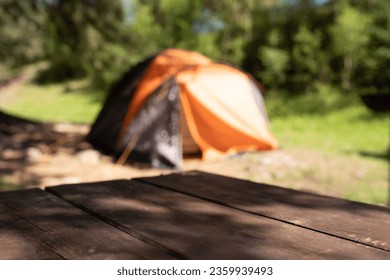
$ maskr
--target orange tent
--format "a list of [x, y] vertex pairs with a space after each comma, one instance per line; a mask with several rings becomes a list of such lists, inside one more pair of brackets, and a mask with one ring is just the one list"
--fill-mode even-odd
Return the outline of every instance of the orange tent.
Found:
[[265, 150], [277, 148], [277, 143], [270, 131], [262, 94], [257, 82], [248, 74], [228, 65], [213, 62], [208, 58], [197, 53], [179, 49], [167, 49], [139, 64], [128, 73], [113, 87], [103, 108], [88, 136], [89, 141], [96, 147], [106, 152], [125, 159], [147, 162], [155, 166], [180, 166], [183, 153], [200, 151], [204, 160], [220, 157], [227, 154], [250, 150]]

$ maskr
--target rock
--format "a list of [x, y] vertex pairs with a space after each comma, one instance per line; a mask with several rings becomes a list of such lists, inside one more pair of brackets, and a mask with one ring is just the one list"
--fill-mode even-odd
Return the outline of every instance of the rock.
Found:
[[23, 159], [24, 155], [22, 151], [15, 149], [6, 149], [0, 152], [0, 154], [1, 158], [5, 160], [16, 160]]
[[76, 156], [79, 161], [83, 163], [90, 164], [99, 164], [100, 162], [100, 153], [94, 150], [90, 149], [88, 150], [82, 151], [77, 153]]
[[39, 149], [35, 147], [29, 147], [26, 151], [26, 153], [28, 161], [33, 162], [39, 161], [42, 157], [43, 156], [43, 152]]
[[53, 130], [58, 133], [78, 133], [85, 134], [89, 132], [90, 126], [88, 125], [77, 124], [65, 123], [57, 123], [53, 125]]
[[76, 184], [81, 182], [80, 178], [76, 177], [64, 177], [63, 179], [62, 177], [61, 183], [64, 184]]
[[262, 166], [280, 166], [292, 168], [296, 168], [299, 167], [299, 162], [290, 155], [279, 152], [271, 152], [265, 155], [264, 156], [264, 157], [259, 160], [259, 164]]

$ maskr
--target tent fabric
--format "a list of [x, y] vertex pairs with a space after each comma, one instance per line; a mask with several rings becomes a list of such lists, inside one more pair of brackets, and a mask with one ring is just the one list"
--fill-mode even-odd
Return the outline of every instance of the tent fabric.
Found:
[[156, 56], [151, 56], [138, 64], [124, 74], [122, 78], [113, 85], [108, 95], [104, 105], [87, 136], [87, 140], [97, 149], [107, 154], [114, 154], [116, 151], [116, 142], [118, 138], [118, 133], [122, 126], [122, 121], [126, 114], [130, 102], [131, 102], [140, 79], [142, 78], [150, 63]]
[[198, 65], [206, 65], [212, 63], [212, 61], [206, 57], [200, 54], [179, 49], [167, 49], [156, 56], [154, 60], [151, 62], [149, 67], [139, 84], [122, 125], [121, 135], [126, 127], [128, 126], [131, 120], [149, 95], [168, 78], [174, 76], [183, 71], [192, 69]]
[[[249, 78], [242, 72], [227, 65], [215, 64], [211, 64], [185, 73], [181, 73], [178, 77], [179, 84], [182, 90], [181, 98], [185, 115], [187, 119], [191, 120], [189, 128], [191, 133], [201, 149], [204, 159], [212, 157], [211, 155], [229, 152], [230, 153], [247, 150], [266, 150], [276, 148], [276, 141], [270, 133], [267, 124], [266, 118], [258, 108], [253, 97], [253, 84]], [[261, 110], [265, 113], [265, 108]]]
[[131, 144], [135, 136], [137, 141], [131, 149], [131, 153], [126, 154], [126, 159], [144, 163], [150, 163], [154, 166], [159, 167], [167, 167], [172, 168], [180, 165], [182, 158], [182, 154], [180, 142], [179, 119], [180, 110], [179, 87], [175, 79], [171, 78], [153, 92], [136, 116], [132, 120], [132, 124], [126, 128], [124, 135], [118, 144], [118, 151], [125, 151]]
[[[252, 76], [234, 67], [213, 62], [203, 55], [180, 49], [167, 49], [147, 59], [125, 75], [117, 85], [113, 87], [103, 108], [89, 134], [88, 139], [95, 147], [118, 157], [125, 155], [129, 160], [146, 162], [158, 167], [179, 167], [181, 163], [183, 148], [188, 146], [192, 152], [197, 151], [192, 147], [196, 144], [204, 160], [218, 158], [227, 154], [251, 150], [268, 150], [277, 148], [277, 142], [269, 130], [267, 116], [261, 89]], [[184, 138], [193, 141], [190, 146], [183, 143]], [[129, 144], [136, 140], [137, 141], [129, 152]]]

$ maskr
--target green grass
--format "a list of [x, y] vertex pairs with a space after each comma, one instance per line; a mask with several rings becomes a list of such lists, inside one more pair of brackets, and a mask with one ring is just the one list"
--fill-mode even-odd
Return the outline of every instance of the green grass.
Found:
[[271, 122], [272, 128], [286, 148], [299, 147], [312, 148], [323, 151], [327, 153], [359, 153], [382, 154], [386, 153], [389, 147], [389, 135], [390, 115], [374, 113], [364, 106], [358, 95], [351, 93], [344, 93], [325, 85], [318, 85], [316, 91], [312, 94], [300, 95], [293, 97], [287, 97], [280, 94], [271, 92], [266, 100], [266, 104]]
[[83, 86], [84, 81], [78, 81], [73, 83], [63, 84], [37, 85], [31, 83], [26, 85], [17, 91], [12, 101], [6, 107], [2, 109], [9, 113], [22, 117], [37, 120], [54, 122], [92, 123], [101, 108], [101, 102], [103, 97], [103, 93], [92, 91]]
[[[288, 99], [270, 95], [266, 102], [271, 122], [271, 128], [279, 142], [282, 150], [294, 151], [297, 155], [309, 154], [306, 161], [311, 165], [307, 170], [303, 170], [300, 174], [289, 174], [290, 178], [307, 188], [312, 185], [321, 193], [336, 195], [352, 200], [384, 205], [389, 203], [389, 173], [390, 145], [389, 141], [390, 115], [370, 112], [356, 96], [347, 97], [330, 93], [328, 96], [300, 96]], [[286, 177], [285, 185], [289, 184]]]
[[359, 105], [356, 105], [323, 114], [310, 114], [294, 115], [272, 118], [271, 125], [277, 137], [281, 142], [283, 147], [289, 148], [302, 147], [319, 150], [330, 154], [351, 153], [380, 154], [384, 154], [388, 148], [389, 142], [389, 117], [384, 115], [379, 116], [375, 116], [365, 108]]

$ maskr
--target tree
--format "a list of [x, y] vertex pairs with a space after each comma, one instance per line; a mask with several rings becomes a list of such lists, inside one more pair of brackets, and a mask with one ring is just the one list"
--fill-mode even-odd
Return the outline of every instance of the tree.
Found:
[[242, 66], [244, 60], [247, 54], [245, 52], [247, 46], [252, 39], [252, 30], [254, 15], [254, 10], [258, 4], [256, 0], [243, 0], [239, 1], [231, 0], [215, 0], [213, 1], [208, 1], [208, 6], [213, 12], [223, 23], [223, 27], [218, 34], [217, 43], [220, 49], [220, 59], [238, 66]]
[[197, 51], [218, 60], [220, 52], [217, 41], [219, 32], [224, 28], [224, 24], [219, 17], [218, 14], [209, 7], [201, 0], [185, 1], [187, 0], [163, 0], [159, 1], [153, 0], [147, 0], [148, 6], [152, 8], [154, 18], [157, 26], [161, 27], [160, 39], [158, 43], [161, 48], [172, 48], [172, 47], [188, 49], [193, 51]]
[[16, 67], [42, 59], [48, 61], [51, 66], [45, 78], [60, 80], [78, 77], [89, 77], [95, 86], [105, 88], [118, 76], [137, 62], [165, 48], [182, 48], [200, 52], [215, 60], [230, 63], [254, 74], [269, 87], [276, 87], [292, 94], [298, 87], [300, 91], [309, 91], [312, 84], [317, 81], [324, 83], [336, 81], [346, 90], [356, 85], [375, 91], [379, 88], [383, 92], [388, 91], [388, 84], [390, 52], [388, 46], [390, 42], [390, 6], [389, 1], [371, 0], [316, 1], [312, 0], [192, 0], [50, 0], [0, 0], [0, 61], [2, 66]]
[[371, 16], [347, 4], [342, 6], [339, 16], [338, 14], [335, 24], [331, 27], [331, 32], [333, 40], [333, 49], [335, 54], [341, 57], [343, 66], [341, 73], [341, 84], [343, 88], [347, 90], [351, 89], [353, 76], [356, 69], [363, 60], [365, 54], [364, 50], [368, 45], [370, 41], [370, 32], [369, 32], [372, 21]]
[[43, 5], [38, 1], [31, 0], [27, 1], [2, 0], [0, 4], [0, 62], [4, 65], [8, 65], [8, 67], [16, 67], [36, 61], [40, 59], [44, 56], [44, 48], [43, 35], [42, 31], [46, 18]]
[[262, 81], [268, 86], [273, 88], [282, 86], [286, 79], [287, 70], [289, 65], [289, 56], [287, 51], [281, 47], [282, 43], [281, 39], [280, 32], [274, 29], [268, 36], [268, 46], [260, 47], [258, 51], [258, 55], [264, 66], [264, 68], [261, 72]]
[[89, 74], [98, 81], [104, 82], [108, 69], [112, 70], [116, 64], [119, 49], [116, 43], [120, 41], [122, 37], [120, 31], [121, 24], [123, 21], [123, 14], [120, 0], [112, 1], [66, 0], [68, 1], [51, 1], [46, 3], [46, 10], [48, 17], [45, 36], [46, 44], [46, 56], [52, 66], [49, 72], [51, 80], [54, 78], [59, 79], [81, 77]]
[[160, 50], [166, 36], [164, 36], [163, 28], [157, 21], [153, 5], [148, 4], [143, 1], [127, 1], [129, 11], [123, 27], [123, 34], [125, 34], [126, 39], [122, 41], [126, 46], [129, 58], [131, 64], [134, 64], [145, 58], [145, 57], [155, 53]]
[[327, 72], [329, 71], [328, 60], [324, 50], [323, 51], [321, 46], [322, 38], [320, 31], [312, 32], [305, 26], [301, 26], [298, 32], [293, 36], [294, 44], [292, 52], [292, 62], [294, 73], [294, 83], [300, 88], [304, 87], [304, 91], [307, 92], [311, 90], [314, 83], [318, 81], [325, 83], [327, 80]]
[[365, 10], [369, 12], [373, 19], [373, 22], [370, 31], [371, 40], [367, 48], [367, 54], [364, 60], [356, 71], [359, 78], [357, 81], [358, 85], [362, 87], [367, 93], [390, 93], [390, 87], [389, 81], [390, 75], [390, 68], [387, 66], [390, 65], [390, 5], [390, 1], [369, 1], [369, 5], [365, 7]]

